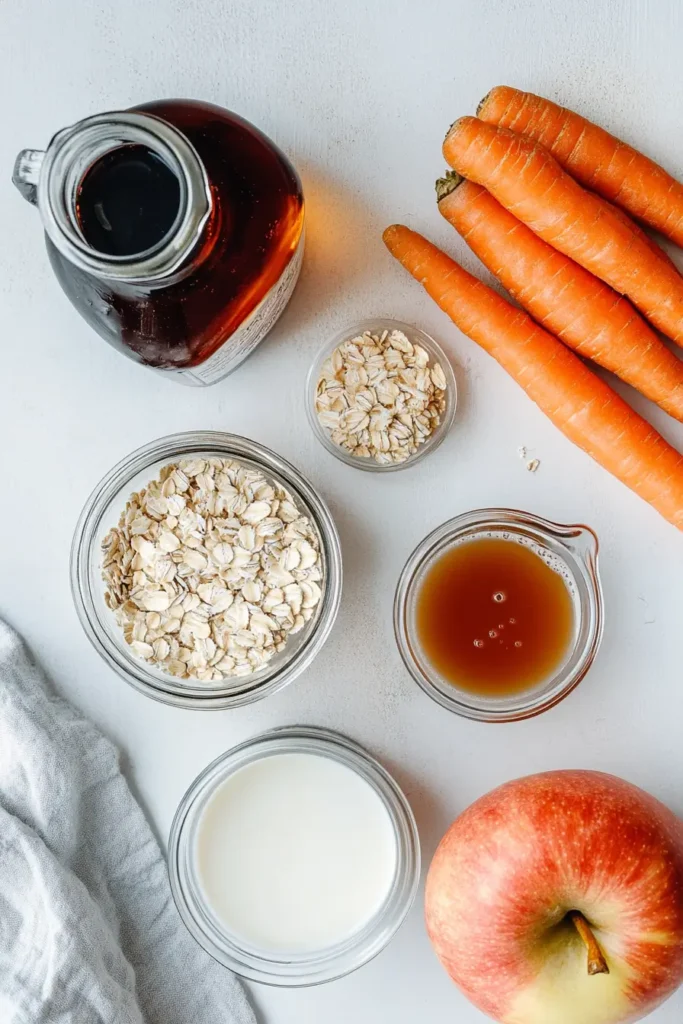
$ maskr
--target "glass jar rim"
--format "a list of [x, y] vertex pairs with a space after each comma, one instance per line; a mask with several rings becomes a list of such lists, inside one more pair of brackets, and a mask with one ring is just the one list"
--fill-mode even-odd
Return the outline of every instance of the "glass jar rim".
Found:
[[[279, 987], [307, 987], [335, 980], [359, 968], [377, 955], [395, 935], [410, 910], [419, 884], [421, 856], [418, 831], [412, 810], [402, 790], [388, 771], [364, 748], [341, 733], [315, 726], [287, 726], [269, 730], [230, 749], [210, 763], [192, 782], [177, 808], [169, 834], [168, 859], [171, 890], [180, 915], [191, 934], [214, 959], [248, 980]], [[245, 949], [214, 926], [204, 908], [192, 861], [194, 832], [201, 810], [217, 787], [233, 772], [264, 757], [293, 751], [329, 757], [355, 772], [370, 785], [389, 815], [396, 841], [396, 865], [393, 884], [384, 904], [364, 927], [344, 942], [315, 954], [273, 956]]]
[[[326, 503], [304, 476], [292, 465], [268, 448], [246, 437], [214, 431], [190, 431], [162, 437], [137, 449], [118, 462], [98, 483], [87, 500], [78, 521], [72, 542], [70, 568], [72, 594], [79, 619], [87, 637], [103, 659], [128, 683], [146, 695], [173, 706], [204, 710], [231, 708], [251, 703], [279, 690], [293, 680], [311, 664], [331, 632], [340, 606], [343, 578], [340, 540], [336, 526]], [[266, 474], [282, 481], [292, 492], [313, 521], [319, 537], [325, 565], [320, 610], [304, 639], [281, 665], [267, 668], [254, 679], [250, 676], [242, 677], [237, 685], [222, 688], [176, 685], [169, 681], [164, 684], [148, 670], [143, 660], [123, 657], [119, 645], [113, 642], [99, 620], [91, 584], [91, 560], [100, 554], [94, 547], [98, 529], [112, 501], [124, 491], [123, 504], [128, 498], [126, 488], [135, 475], [158, 463], [202, 452], [254, 464]]]
[[[36, 192], [36, 202], [48, 237], [65, 259], [90, 274], [103, 279], [142, 284], [169, 278], [177, 272], [195, 247], [209, 218], [212, 207], [211, 191], [203, 163], [189, 139], [173, 125], [154, 115], [135, 111], [112, 111], [84, 119], [56, 133], [42, 157]], [[180, 186], [179, 208], [175, 223], [164, 238], [148, 251], [127, 256], [117, 256], [99, 252], [86, 243], [78, 224], [75, 212], [79, 186], [88, 170], [100, 159], [113, 150], [129, 144], [142, 145], [154, 152], [174, 173]]]
[[[599, 539], [591, 528], [582, 524], [560, 524], [520, 510], [500, 508], [486, 508], [471, 511], [450, 519], [429, 533], [414, 549], [401, 572], [395, 593], [393, 618], [395, 639], [403, 662], [412, 677], [429, 696], [443, 707], [463, 717], [485, 722], [511, 722], [533, 717], [556, 705], [578, 685], [591, 667], [602, 640], [604, 621], [602, 590], [598, 568]], [[516, 694], [498, 698], [485, 698], [440, 679], [426, 657], [420, 653], [411, 614], [421, 574], [447, 549], [463, 538], [474, 537], [483, 532], [508, 533], [528, 539], [554, 552], [567, 565], [577, 589], [578, 622], [573, 646], [569, 655], [545, 683]]]

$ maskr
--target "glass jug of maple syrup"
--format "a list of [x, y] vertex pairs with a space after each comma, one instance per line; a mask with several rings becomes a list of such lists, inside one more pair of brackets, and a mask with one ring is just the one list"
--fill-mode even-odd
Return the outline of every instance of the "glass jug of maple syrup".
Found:
[[192, 385], [210, 385], [226, 376], [254, 350], [281, 314], [294, 289], [302, 261], [304, 206], [300, 181], [291, 163], [267, 137], [239, 116], [215, 106], [194, 101], [168, 100], [90, 117], [56, 134], [45, 151], [24, 150], [16, 160], [13, 182], [27, 199], [38, 207], [44, 224], [49, 259], [64, 291], [87, 322], [108, 342], [131, 358]]

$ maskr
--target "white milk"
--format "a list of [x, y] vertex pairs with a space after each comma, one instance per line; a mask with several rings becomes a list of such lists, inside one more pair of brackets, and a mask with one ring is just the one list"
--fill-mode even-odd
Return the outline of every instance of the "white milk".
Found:
[[207, 802], [197, 826], [195, 852], [198, 878], [209, 910], [237, 941], [274, 953], [310, 953], [344, 941], [365, 925], [382, 906], [391, 888], [396, 868], [397, 849], [393, 826], [383, 802], [371, 786], [353, 770], [326, 756], [306, 753], [282, 753], [264, 757], [240, 769], [220, 784]]

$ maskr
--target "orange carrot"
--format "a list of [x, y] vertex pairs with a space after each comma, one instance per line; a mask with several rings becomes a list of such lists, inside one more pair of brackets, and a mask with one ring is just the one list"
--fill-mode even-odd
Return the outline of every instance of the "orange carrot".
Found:
[[683, 278], [670, 263], [657, 257], [631, 222], [594, 194], [583, 189], [544, 148], [526, 137], [471, 117], [463, 117], [453, 125], [444, 143], [444, 154], [449, 164], [463, 176], [483, 185], [511, 212], [547, 242], [612, 286], [617, 292], [627, 295], [652, 323], [678, 343], [683, 346]]
[[493, 356], [562, 432], [610, 472], [656, 508], [669, 521], [683, 530], [683, 457], [601, 379], [559, 341], [532, 320], [528, 314], [516, 308], [469, 273], [422, 236], [399, 224], [385, 230], [383, 240], [392, 253], [457, 325], [459, 329]]
[[511, 294], [537, 321], [571, 348], [619, 376], [679, 420], [683, 421], [683, 362], [668, 349], [627, 300], [566, 256], [551, 247], [500, 205], [484, 188], [453, 173], [436, 183], [440, 212], [456, 229], [475, 253]]
[[618, 218], [646, 244], [653, 254], [666, 262], [675, 269], [677, 273], [680, 273], [674, 262], [668, 254], [656, 243], [654, 239], [643, 230], [635, 220], [633, 220], [618, 206], [602, 197], [602, 203], [609, 207]]
[[582, 184], [617, 204], [679, 245], [683, 247], [683, 185], [656, 163], [587, 119], [544, 98], [506, 86], [497, 86], [483, 99], [477, 111], [478, 117], [487, 122], [505, 127], [528, 136], [543, 145]]

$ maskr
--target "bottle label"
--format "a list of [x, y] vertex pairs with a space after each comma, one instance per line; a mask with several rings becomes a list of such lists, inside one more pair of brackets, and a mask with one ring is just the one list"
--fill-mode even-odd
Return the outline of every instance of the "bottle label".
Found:
[[303, 231], [297, 248], [280, 278], [250, 315], [216, 352], [200, 365], [179, 372], [185, 383], [205, 386], [214, 384], [235, 370], [239, 364], [247, 358], [272, 328], [284, 310], [292, 294], [300, 272], [303, 259], [304, 243]]

